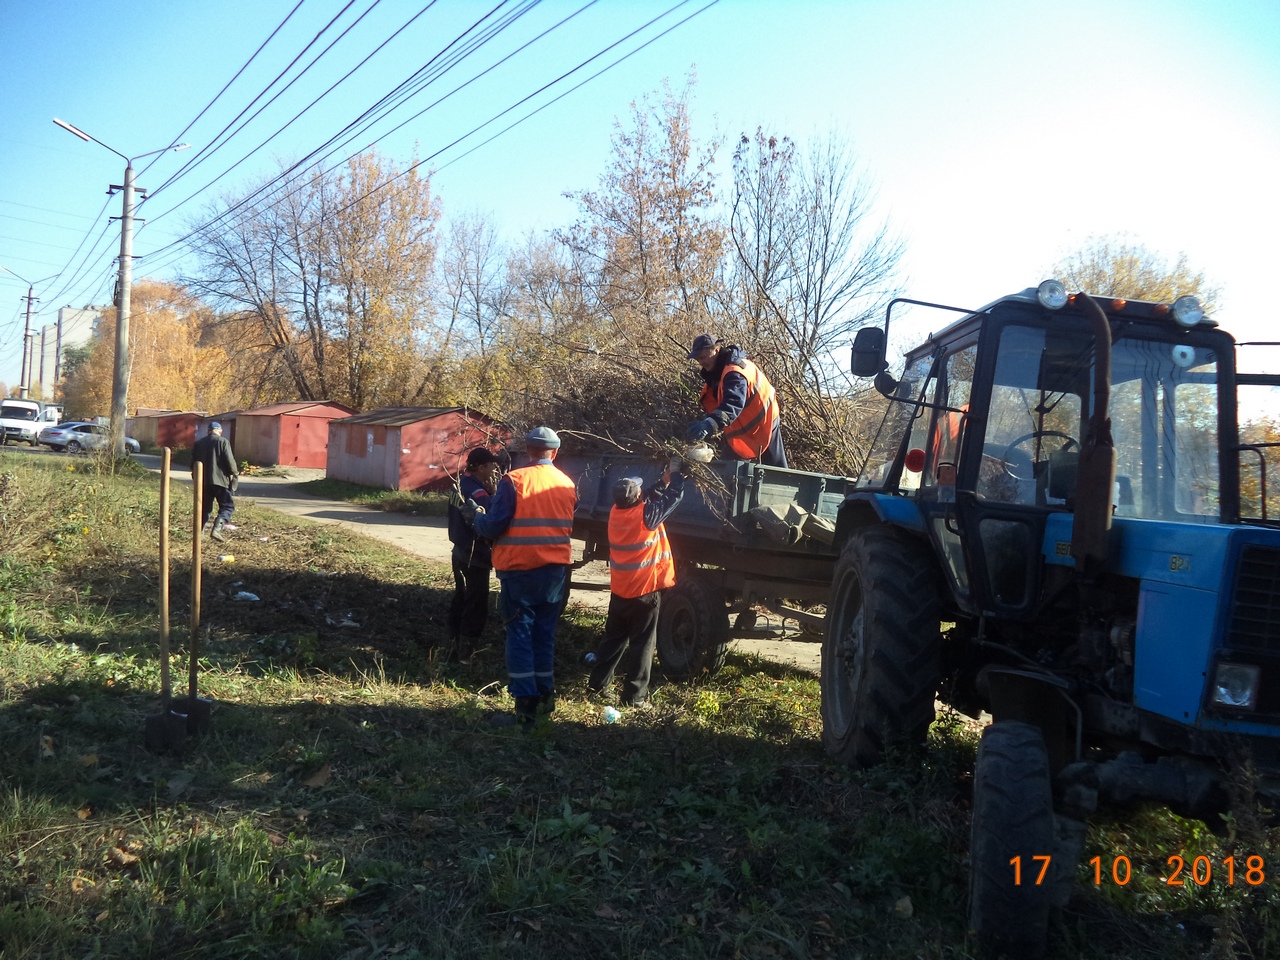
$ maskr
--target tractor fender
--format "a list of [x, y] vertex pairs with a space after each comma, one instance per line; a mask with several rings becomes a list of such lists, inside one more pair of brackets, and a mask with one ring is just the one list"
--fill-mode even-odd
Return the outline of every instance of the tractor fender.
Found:
[[848, 495], [838, 510], [834, 543], [838, 551], [856, 529], [880, 523], [886, 523], [923, 536], [927, 532], [923, 516], [913, 501], [900, 497], [868, 492], [855, 492]]

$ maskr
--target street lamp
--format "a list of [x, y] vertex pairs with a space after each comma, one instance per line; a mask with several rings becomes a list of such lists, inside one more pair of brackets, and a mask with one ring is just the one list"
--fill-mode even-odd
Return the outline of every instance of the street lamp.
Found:
[[[128, 351], [132, 263], [132, 230], [134, 199], [134, 160], [166, 152], [187, 149], [189, 144], [177, 143], [130, 158], [71, 124], [54, 117], [52, 122], [83, 140], [97, 143], [127, 161], [123, 185], [109, 185], [109, 194], [119, 190], [123, 192], [122, 227], [119, 263], [119, 296], [118, 300], [109, 446], [115, 457], [123, 457], [129, 376]], [[136, 188], [145, 195], [146, 188]]]
[[33, 368], [31, 322], [31, 313], [32, 305], [35, 299], [33, 293], [34, 283], [42, 283], [46, 280], [53, 278], [56, 274], [34, 282], [28, 280], [1, 264], [0, 268], [23, 282], [28, 283], [28, 295], [23, 299], [27, 301], [25, 326], [23, 340], [22, 364], [20, 374], [19, 396], [24, 399], [29, 397]]

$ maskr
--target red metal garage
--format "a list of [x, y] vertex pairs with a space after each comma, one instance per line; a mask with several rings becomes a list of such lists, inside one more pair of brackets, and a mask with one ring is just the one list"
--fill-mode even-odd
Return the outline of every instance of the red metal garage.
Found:
[[159, 411], [152, 408], [139, 408], [135, 416], [126, 419], [126, 432], [144, 446], [153, 445], [159, 447], [182, 448], [191, 449], [196, 438], [197, 427], [207, 415], [203, 412], [181, 411]]
[[468, 451], [476, 446], [487, 445], [495, 448], [505, 445], [512, 435], [510, 429], [477, 411], [462, 407], [388, 407], [330, 422], [327, 477], [379, 488], [407, 490], [445, 490], [459, 473]]
[[279, 403], [237, 412], [236, 439], [233, 445], [237, 458], [258, 465], [266, 466], [275, 465], [325, 469], [327, 462], [330, 421], [351, 416], [355, 410], [341, 403], [321, 401], [299, 401]]

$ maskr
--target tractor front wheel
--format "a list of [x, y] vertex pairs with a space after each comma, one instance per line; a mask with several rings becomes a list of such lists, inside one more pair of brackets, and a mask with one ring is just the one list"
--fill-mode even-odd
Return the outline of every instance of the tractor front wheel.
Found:
[[940, 591], [936, 561], [924, 542], [896, 528], [881, 526], [856, 530], [844, 547], [835, 569], [826, 619], [821, 662], [821, 707], [824, 745], [831, 756], [853, 767], [867, 767], [878, 763], [890, 738], [922, 744], [934, 717], [934, 702], [941, 675]]
[[1046, 859], [1055, 852], [1055, 828], [1049, 760], [1042, 732], [1031, 724], [1003, 720], [987, 727], [979, 747], [975, 769], [969, 875], [969, 925], [985, 955], [1036, 959], [1044, 953], [1057, 874]]

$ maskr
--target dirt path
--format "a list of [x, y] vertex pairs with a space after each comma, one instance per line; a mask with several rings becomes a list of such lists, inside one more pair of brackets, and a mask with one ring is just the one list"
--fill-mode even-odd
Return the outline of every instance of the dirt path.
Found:
[[[394, 545], [425, 560], [446, 564], [450, 561], [451, 545], [448, 539], [446, 517], [417, 516], [373, 510], [357, 504], [315, 497], [297, 490], [296, 484], [324, 477], [324, 471], [287, 467], [287, 476], [245, 476], [241, 480], [236, 498], [283, 513], [321, 523], [336, 524]], [[732, 650], [800, 668], [816, 675], [820, 672], [821, 643], [799, 640], [744, 639], [733, 641]], [[571, 602], [602, 612], [608, 607], [608, 565], [593, 561], [575, 571]], [[134, 458], [157, 473], [160, 465], [159, 456], [138, 455]], [[190, 474], [179, 467], [172, 475], [180, 481], [190, 482]]]

